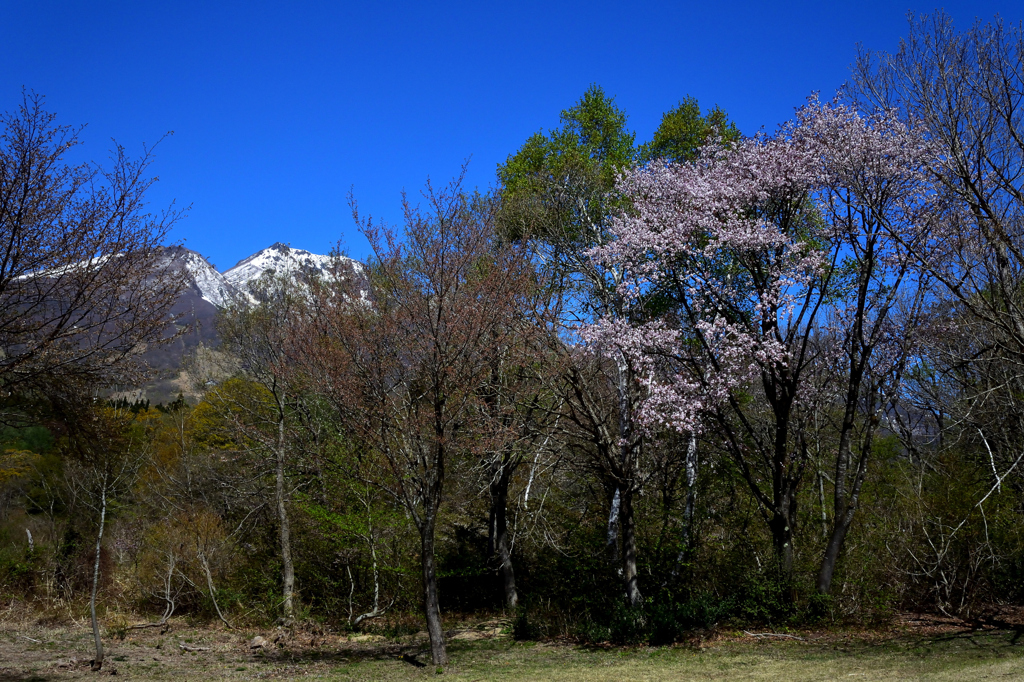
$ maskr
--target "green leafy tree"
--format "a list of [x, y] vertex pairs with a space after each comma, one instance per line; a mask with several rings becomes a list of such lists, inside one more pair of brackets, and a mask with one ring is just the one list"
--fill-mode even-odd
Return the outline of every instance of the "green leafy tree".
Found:
[[626, 128], [626, 115], [598, 85], [592, 85], [575, 105], [561, 113], [561, 126], [545, 134], [538, 132], [528, 138], [522, 147], [499, 166], [497, 171], [503, 204], [502, 227], [514, 238], [539, 238], [557, 249], [569, 251], [568, 256], [603, 242], [610, 208], [606, 194], [612, 191], [618, 174], [636, 162], [635, 134]]
[[737, 142], [742, 137], [739, 129], [717, 105], [704, 115], [695, 97], [688, 96], [675, 107], [664, 114], [659, 126], [651, 140], [640, 147], [639, 152], [640, 160], [644, 162], [660, 159], [676, 163], [682, 163], [695, 160], [698, 156], [701, 148], [709, 143], [730, 144]]

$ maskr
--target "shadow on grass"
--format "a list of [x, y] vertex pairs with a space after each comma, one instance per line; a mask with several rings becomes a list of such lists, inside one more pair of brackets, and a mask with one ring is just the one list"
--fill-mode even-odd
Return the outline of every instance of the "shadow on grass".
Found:
[[889, 653], [912, 657], [950, 656], [995, 658], [1024, 655], [1024, 642], [1020, 642], [1020, 633], [1015, 629], [987, 629], [965, 628], [957, 631], [934, 635], [916, 634], [906, 634], [880, 639], [866, 638], [862, 639], [852, 638], [841, 640], [813, 640], [801, 645], [801, 649], [809, 653], [816, 652], [852, 656]]
[[[349, 664], [376, 661], [394, 661], [403, 662], [417, 668], [424, 667], [430, 664], [430, 645], [426, 640], [416, 642], [383, 642], [376, 646], [352, 643], [333, 647], [307, 649], [291, 649], [284, 647], [259, 652], [252, 655], [250, 659], [253, 664], [279, 665], [285, 663], [296, 665], [319, 663], [336, 664]], [[490, 649], [495, 651], [507, 648], [516, 643], [510, 639], [486, 639], [472, 641], [452, 640], [447, 642], [447, 649], [450, 655], [456, 655], [467, 652], [479, 652]]]
[[45, 676], [34, 673], [20, 673], [12, 671], [0, 669], [0, 682], [51, 682], [58, 679], [56, 676]]
[[946, 649], [950, 653], [981, 649], [991, 654], [1018, 654], [1024, 651], [1024, 642], [1020, 642], [1021, 632], [1017, 627], [1011, 630], [1001, 629], [969, 629], [944, 635], [918, 639], [917, 648], [925, 647], [930, 648]]
[[[844, 658], [873, 657], [889, 654], [910, 658], [945, 657], [952, 660], [990, 659], [1024, 655], [1024, 644], [1013, 630], [965, 630], [938, 635], [900, 635], [881, 639], [868, 637], [826, 637], [800, 642], [785, 640], [771, 642], [757, 641], [732, 641], [713, 646], [703, 652], [728, 659], [731, 655], [762, 651], [768, 646], [793, 659]], [[249, 664], [271, 666], [290, 665], [299, 666], [316, 664], [341, 665], [389, 661], [413, 668], [422, 668], [430, 665], [430, 644], [423, 640], [414, 642], [348, 643], [321, 648], [280, 648], [257, 653], [248, 657]], [[448, 653], [455, 659], [468, 655], [486, 656], [490, 653], [497, 655], [530, 642], [517, 642], [507, 637], [469, 641], [453, 640], [448, 642]], [[565, 648], [593, 654], [635, 651], [639, 653], [652, 651], [647, 647], [632, 647], [563, 644]], [[654, 647], [666, 650], [685, 648], [691, 645], [685, 642], [673, 647]], [[18, 682], [27, 682], [30, 678], [15, 678]]]

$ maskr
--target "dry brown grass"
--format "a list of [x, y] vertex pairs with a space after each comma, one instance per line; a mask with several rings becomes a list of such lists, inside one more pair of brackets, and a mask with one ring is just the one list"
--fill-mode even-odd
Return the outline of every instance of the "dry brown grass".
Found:
[[[769, 680], [773, 682], [808, 680], [903, 680], [1024, 679], [1024, 646], [1012, 642], [1013, 633], [999, 630], [969, 631], [953, 623], [897, 626], [886, 631], [829, 631], [792, 633], [802, 640], [768, 637], [754, 638], [739, 631], [723, 631], [685, 646], [654, 648], [585, 647], [568, 644], [515, 642], [502, 633], [499, 622], [461, 624], [450, 638], [451, 665], [443, 672], [446, 678], [457, 680]], [[279, 679], [341, 680], [405, 680], [436, 676], [432, 666], [420, 667], [407, 661], [429, 662], [428, 648], [423, 633], [388, 639], [377, 636], [351, 637], [311, 625], [291, 630], [231, 630], [210, 626], [195, 626], [175, 619], [169, 629], [122, 630], [117, 624], [107, 634], [107, 658], [102, 672], [90, 672], [91, 644], [87, 622], [43, 625], [26, 617], [13, 619], [11, 610], [0, 627], [0, 680], [21, 682], [90, 679], [116, 672], [118, 679], [172, 681]], [[268, 648], [250, 649], [250, 642], [257, 634], [269, 640]]]

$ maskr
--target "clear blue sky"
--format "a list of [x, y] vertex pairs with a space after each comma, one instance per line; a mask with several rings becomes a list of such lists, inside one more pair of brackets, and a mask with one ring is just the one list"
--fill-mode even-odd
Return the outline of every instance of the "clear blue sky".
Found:
[[[150, 194], [154, 209], [176, 200], [193, 208], [173, 234], [223, 269], [277, 240], [324, 254], [341, 237], [354, 257], [366, 255], [366, 244], [355, 231], [344, 197], [352, 185], [362, 210], [397, 222], [401, 190], [418, 191], [427, 177], [444, 182], [471, 156], [470, 186], [491, 186], [495, 168], [532, 133], [558, 125], [558, 112], [574, 103], [591, 82], [601, 85], [627, 113], [640, 142], [649, 138], [664, 112], [690, 93], [704, 106], [721, 105], [747, 134], [777, 126], [815, 89], [828, 97], [846, 80], [858, 41], [871, 49], [894, 50], [907, 29], [906, 11], [931, 12], [937, 5], [907, 0], [888, 2], [544, 2], [145, 2], [7, 0], [0, 16], [4, 61], [0, 74], [0, 110], [17, 107], [23, 86], [43, 94], [63, 124], [87, 123], [84, 151], [93, 159], [104, 160], [111, 137], [135, 151], [173, 129], [175, 135], [160, 145], [153, 171], [162, 179]], [[958, 27], [999, 14], [1009, 23], [1024, 20], [1024, 2], [945, 2]]]

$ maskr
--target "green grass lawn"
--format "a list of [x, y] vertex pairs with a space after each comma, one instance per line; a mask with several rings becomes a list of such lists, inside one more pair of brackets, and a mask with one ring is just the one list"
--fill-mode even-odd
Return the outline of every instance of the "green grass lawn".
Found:
[[[451, 646], [451, 663], [443, 677], [455, 680], [593, 680], [597, 681], [710, 680], [761, 680], [779, 682], [805, 680], [937, 680], [1024, 679], [1024, 646], [1009, 645], [1011, 635], [1004, 633], [978, 633], [972, 637], [888, 642], [881, 644], [855, 643], [831, 644], [785, 641], [755, 642], [727, 642], [700, 650], [686, 647], [647, 649], [592, 649], [573, 646], [509, 642], [498, 640]], [[367, 661], [339, 667], [322, 676], [326, 680], [396, 680], [434, 677], [437, 671], [429, 667], [419, 669], [400, 661]]]

